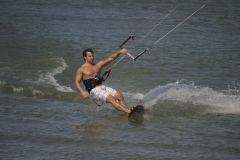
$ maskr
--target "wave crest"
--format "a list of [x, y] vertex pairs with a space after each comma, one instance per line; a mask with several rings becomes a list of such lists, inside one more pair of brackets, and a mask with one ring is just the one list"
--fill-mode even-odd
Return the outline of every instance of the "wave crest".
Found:
[[75, 92], [71, 87], [65, 86], [60, 85], [55, 78], [55, 76], [60, 74], [68, 67], [66, 62], [65, 61], [62, 57], [58, 58], [52, 58], [53, 63], [57, 63], [58, 66], [57, 67], [47, 71], [39, 71], [40, 73], [39, 78], [37, 82], [39, 84], [49, 85], [52, 86], [56, 87], [57, 90], [63, 92]]

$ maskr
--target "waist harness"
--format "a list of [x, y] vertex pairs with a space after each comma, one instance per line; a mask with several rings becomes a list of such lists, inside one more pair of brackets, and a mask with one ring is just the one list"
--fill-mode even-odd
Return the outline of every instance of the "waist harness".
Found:
[[101, 85], [104, 80], [104, 77], [99, 75], [94, 78], [89, 79], [85, 80], [83, 80], [83, 82], [85, 86], [86, 91], [90, 94], [90, 91], [94, 88], [99, 85]]

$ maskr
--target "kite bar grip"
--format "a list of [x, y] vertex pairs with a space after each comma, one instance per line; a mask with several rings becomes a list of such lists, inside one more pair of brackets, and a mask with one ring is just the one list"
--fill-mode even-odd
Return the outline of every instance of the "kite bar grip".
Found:
[[134, 57], [129, 53], [126, 54], [134, 60]]
[[127, 43], [132, 37], [132, 41], [133, 40], [136, 38], [132, 35], [130, 36], [121, 44], [120, 48], [122, 48], [125, 43]]
[[136, 61], [138, 57], [139, 57], [147, 51], [149, 52], [150, 55], [150, 53], [149, 49], [145, 49], [145, 50], [137, 55], [134, 59]]

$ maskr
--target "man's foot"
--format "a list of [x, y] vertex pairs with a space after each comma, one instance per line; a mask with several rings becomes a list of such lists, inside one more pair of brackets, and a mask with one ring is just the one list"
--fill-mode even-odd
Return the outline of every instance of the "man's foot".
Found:
[[138, 116], [143, 114], [145, 109], [144, 108], [142, 105], [137, 105], [136, 107], [132, 107], [131, 110], [130, 114], [129, 112], [129, 117], [137, 115], [135, 116], [139, 115]]

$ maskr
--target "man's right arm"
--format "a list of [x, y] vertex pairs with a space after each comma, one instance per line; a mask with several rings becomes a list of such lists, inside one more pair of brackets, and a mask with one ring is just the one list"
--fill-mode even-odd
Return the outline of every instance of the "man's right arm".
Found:
[[99, 62], [102, 68], [103, 67], [107, 65], [114, 60], [118, 58], [120, 54], [126, 54], [129, 52], [127, 50], [123, 48], [124, 49], [119, 50], [118, 52], [114, 53], [111, 55], [106, 59]]
[[88, 98], [89, 96], [89, 94], [81, 87], [80, 83], [82, 79], [83, 75], [81, 69], [82, 68], [79, 68], [76, 74], [75, 84], [77, 88], [80, 92], [82, 94], [83, 98]]

